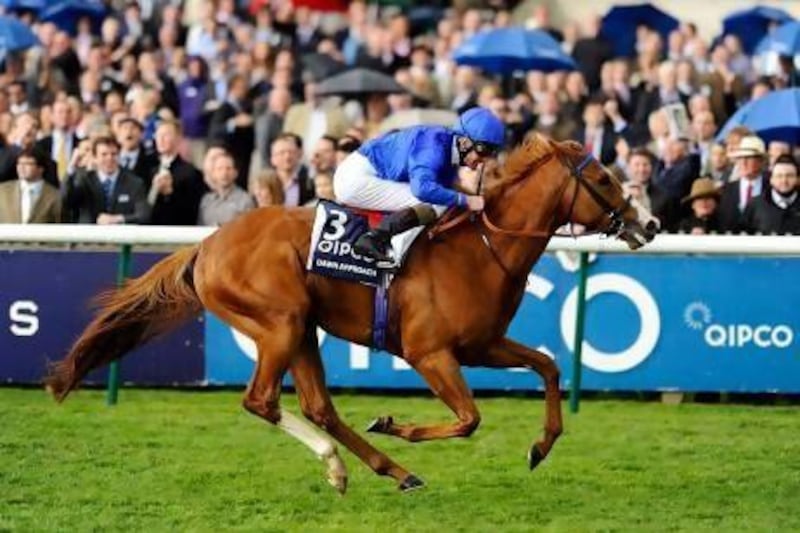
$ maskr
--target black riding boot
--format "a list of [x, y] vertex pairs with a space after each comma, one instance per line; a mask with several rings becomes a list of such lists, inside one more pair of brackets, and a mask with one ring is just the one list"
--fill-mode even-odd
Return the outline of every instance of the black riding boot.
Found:
[[436, 212], [428, 205], [423, 205], [405, 209], [386, 215], [375, 228], [361, 235], [354, 244], [354, 252], [374, 259], [378, 262], [389, 266], [395, 264], [387, 252], [392, 236], [404, 232], [417, 226], [427, 224], [436, 218]]

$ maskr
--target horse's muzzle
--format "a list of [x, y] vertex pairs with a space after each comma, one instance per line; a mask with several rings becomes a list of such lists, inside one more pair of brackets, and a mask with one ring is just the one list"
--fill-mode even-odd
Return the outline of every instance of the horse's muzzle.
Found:
[[620, 236], [628, 245], [631, 250], [635, 250], [640, 248], [653, 240], [660, 228], [660, 224], [657, 218], [651, 218], [643, 225], [637, 221], [626, 223], [624, 228]]

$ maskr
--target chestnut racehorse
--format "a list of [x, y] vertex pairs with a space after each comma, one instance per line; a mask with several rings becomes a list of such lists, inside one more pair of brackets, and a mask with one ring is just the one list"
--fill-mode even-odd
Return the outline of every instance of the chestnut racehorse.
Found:
[[[533, 443], [527, 456], [531, 470], [548, 455], [562, 430], [558, 368], [549, 356], [503, 337], [523, 297], [527, 276], [557, 228], [570, 221], [623, 239], [634, 249], [652, 239], [658, 224], [646, 210], [624, 198], [620, 183], [576, 142], [558, 143], [536, 136], [511, 152], [503, 166], [487, 175], [486, 208], [482, 216], [457, 218], [433, 238], [419, 238], [389, 291], [389, 324], [386, 341], [388, 351], [406, 360], [456, 416], [456, 421], [434, 425], [405, 424], [383, 416], [368, 429], [414, 442], [471, 435], [479, 425], [480, 416], [460, 366], [533, 368], [545, 381], [545, 418], [543, 438]], [[248, 411], [278, 426], [311, 448], [327, 465], [328, 481], [344, 493], [348, 474], [333, 442], [314, 427], [280, 407], [281, 379], [291, 371], [303, 414], [379, 474], [393, 477], [404, 491], [422, 486], [422, 481], [381, 452], [340, 420], [327, 389], [317, 339], [317, 326], [340, 338], [364, 345], [371, 345], [374, 288], [307, 273], [306, 267], [314, 209], [272, 207], [251, 211], [216, 231], [198, 245], [175, 252], [126, 285], [101, 297], [99, 311], [64, 360], [53, 365], [46, 385], [61, 402], [90, 370], [119, 358], [137, 346], [207, 309], [254, 340], [258, 350], [258, 361], [242, 402]]]

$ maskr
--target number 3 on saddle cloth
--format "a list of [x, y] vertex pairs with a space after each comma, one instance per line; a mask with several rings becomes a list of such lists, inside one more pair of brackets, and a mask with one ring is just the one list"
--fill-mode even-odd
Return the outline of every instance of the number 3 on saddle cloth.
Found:
[[403, 260], [415, 239], [426, 228], [417, 227], [393, 237], [391, 243], [391, 255], [395, 258], [396, 267], [391, 270], [377, 268], [374, 259], [361, 256], [353, 251], [353, 246], [358, 237], [380, 222], [382, 213], [351, 208], [328, 200], [320, 200], [317, 205], [315, 219], [312, 231], [310, 248], [306, 267], [308, 271], [324, 276], [356, 282], [376, 287], [373, 326], [373, 346], [379, 349], [385, 349], [385, 335], [388, 318], [388, 288], [397, 270], [402, 266]]

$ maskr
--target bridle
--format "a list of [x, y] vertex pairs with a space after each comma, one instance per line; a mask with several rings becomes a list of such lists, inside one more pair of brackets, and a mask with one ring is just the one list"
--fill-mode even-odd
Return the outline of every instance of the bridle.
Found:
[[[583, 176], [583, 171], [595, 160], [592, 154], [586, 154], [582, 161], [575, 167], [569, 159], [560, 159], [570, 170], [571, 177], [575, 178], [576, 185], [566, 219], [566, 221], [570, 221], [577, 201], [579, 187], [583, 186], [586, 191], [594, 201], [603, 211], [599, 218], [608, 217], [610, 222], [605, 229], [593, 233], [600, 233], [607, 236], [612, 236], [616, 237], [620, 235], [624, 229], [625, 224], [623, 213], [629, 209], [631, 205], [631, 196], [625, 197], [622, 205], [615, 208], [597, 189], [594, 184]], [[599, 225], [599, 219], [588, 224], [591, 226]]]
[[[593, 200], [603, 210], [599, 218], [608, 217], [610, 222], [605, 229], [592, 233], [599, 233], [608, 236], [619, 236], [624, 229], [625, 225], [623, 214], [631, 206], [631, 196], [626, 197], [624, 203], [620, 206], [615, 208], [597, 189], [595, 185], [584, 176], [583, 172], [595, 159], [592, 154], [586, 154], [577, 167], [568, 158], [557, 156], [560, 162], [569, 169], [570, 178], [574, 178], [575, 185], [565, 221], [570, 221], [575, 207], [580, 189], [583, 187]], [[576, 238], [575, 234], [571, 230], [570, 235], [557, 235], [553, 233], [556, 226], [560, 225], [557, 221], [559, 217], [555, 217], [550, 228], [546, 230], [526, 230], [504, 229], [493, 223], [484, 209], [481, 213], [482, 225], [476, 224], [477, 218], [466, 212], [432, 228], [428, 235], [432, 238], [469, 218], [479, 231], [482, 241], [505, 274], [511, 277], [511, 273], [507, 268], [492, 245], [488, 235], [486, 229], [494, 233], [511, 237], [534, 238], [549, 238], [555, 236], [565, 237], [570, 236]], [[561, 205], [567, 189], [574, 179], [566, 179], [560, 188], [558, 205]], [[481, 192], [483, 180], [483, 167], [481, 167], [478, 185], [478, 194]], [[550, 154], [538, 162], [537, 167], [549, 160], [554, 155]], [[526, 179], [534, 174], [535, 167], [525, 173]], [[601, 221], [597, 219], [588, 225], [595, 225]]]

